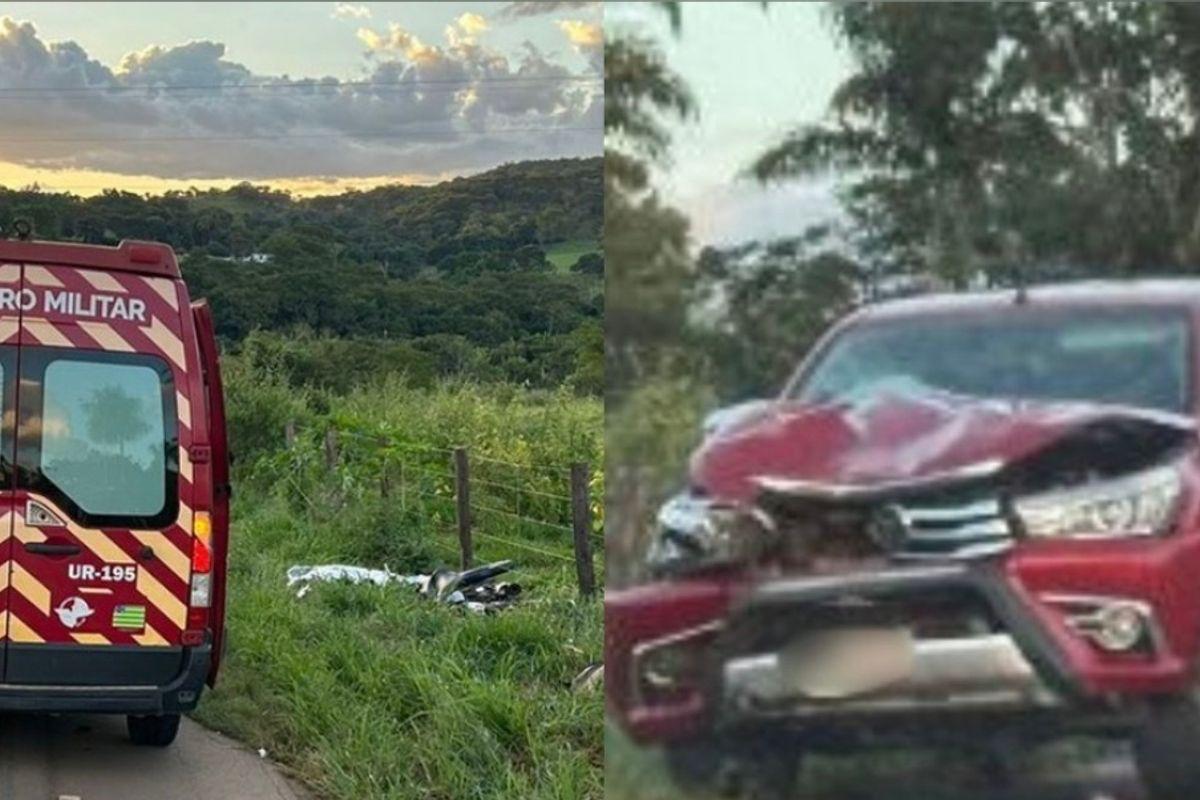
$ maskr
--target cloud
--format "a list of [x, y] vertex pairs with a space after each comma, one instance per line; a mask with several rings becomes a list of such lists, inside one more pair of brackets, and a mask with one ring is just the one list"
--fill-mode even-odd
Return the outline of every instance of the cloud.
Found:
[[126, 83], [149, 85], [158, 84], [171, 85], [189, 81], [204, 85], [244, 82], [253, 76], [247, 68], [224, 60], [225, 45], [210, 41], [193, 41], [185, 44], [168, 48], [154, 45], [137, 52], [127, 53], [119, 63], [116, 72]]
[[581, 49], [592, 49], [603, 46], [603, 33], [600, 25], [577, 20], [560, 20], [558, 24], [572, 44]]
[[465, 34], [469, 36], [476, 36], [484, 31], [488, 28], [488, 24], [485, 18], [481, 15], [469, 12], [465, 12], [455, 21], [455, 25]]
[[601, 25], [578, 20], [571, 20], [565, 19], [559, 21], [558, 25], [576, 51], [586, 59], [593, 70], [598, 74], [603, 72], [603, 31]]
[[298, 82], [286, 76], [260, 74], [229, 58], [223, 43], [199, 40], [177, 45], [154, 45], [127, 54], [113, 69], [93, 58], [76, 42], [44, 42], [31, 24], [0, 17], [0, 99], [8, 109], [0, 137], [0, 160], [25, 167], [70, 171], [89, 170], [160, 178], [280, 180], [322, 176], [339, 177], [462, 173], [516, 160], [602, 153], [602, 99], [598, 84], [528, 45], [515, 52], [501, 52], [477, 41], [488, 21], [470, 13], [455, 20], [445, 42], [427, 43], [395, 23], [382, 32], [363, 27], [358, 36], [370, 50], [364, 80], [347, 82], [328, 77]]
[[464, 12], [445, 29], [445, 34], [447, 41], [451, 47], [464, 47], [476, 44], [479, 35], [486, 31], [489, 27], [487, 20], [481, 15], [469, 12]]
[[[412, 62], [433, 64], [445, 58], [445, 50], [437, 45], [429, 45], [399, 24], [390, 22], [386, 33], [380, 33], [371, 28], [364, 27], [357, 30], [357, 37], [367, 48], [369, 54], [400, 56]], [[458, 49], [475, 45], [475, 38], [466, 31], [486, 29], [486, 22], [479, 15], [465, 14], [461, 16], [475, 18], [463, 26], [461, 17], [446, 28], [445, 33], [450, 49]]]
[[331, 16], [340, 19], [369, 19], [372, 15], [370, 9], [363, 5], [356, 5], [349, 3], [338, 2], [335, 6]]
[[399, 54], [411, 60], [431, 57], [434, 53], [434, 49], [424, 44], [416, 35], [409, 32], [397, 23], [390, 23], [387, 32], [383, 34], [377, 33], [374, 29], [365, 27], [361, 28], [357, 31], [357, 37], [373, 53], [389, 53]]
[[528, 0], [521, 2], [509, 2], [499, 13], [501, 17], [512, 19], [540, 15], [568, 10], [599, 8], [602, 3], [588, 0]]

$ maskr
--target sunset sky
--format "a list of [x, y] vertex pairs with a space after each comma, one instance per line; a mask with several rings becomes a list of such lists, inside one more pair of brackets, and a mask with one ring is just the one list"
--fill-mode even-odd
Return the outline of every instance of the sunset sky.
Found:
[[246, 180], [305, 194], [399, 182], [431, 182], [525, 159], [602, 154], [601, 8], [593, 2], [331, 3], [196, 3], [110, 4], [4, 3], [0, 8], [0, 184], [11, 188], [31, 184], [88, 195], [110, 187], [142, 192], [229, 185]]

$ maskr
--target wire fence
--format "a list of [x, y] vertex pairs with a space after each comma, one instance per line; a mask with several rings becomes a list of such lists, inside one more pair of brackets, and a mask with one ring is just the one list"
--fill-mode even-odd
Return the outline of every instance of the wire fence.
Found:
[[[597, 587], [593, 550], [603, 550], [603, 507], [599, 476], [593, 476], [588, 463], [531, 465], [478, 454], [466, 447], [440, 448], [390, 437], [330, 427], [324, 431], [298, 432], [290, 422], [284, 430], [288, 453], [296, 455], [287, 476], [292, 490], [312, 509], [320, 508], [330, 498], [373, 493], [420, 521], [420, 528], [437, 551], [454, 558], [463, 569], [474, 565], [479, 550], [490, 560], [514, 557], [574, 571], [581, 594], [592, 597]], [[301, 467], [317, 470], [329, 489], [319, 497], [299, 477]], [[320, 455], [306, 462], [299, 456], [298, 442], [307, 442], [309, 455], [317, 445]]]

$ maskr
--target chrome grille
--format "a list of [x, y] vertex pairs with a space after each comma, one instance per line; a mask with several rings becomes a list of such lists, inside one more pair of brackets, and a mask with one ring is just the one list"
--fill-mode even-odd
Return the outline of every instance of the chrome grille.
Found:
[[910, 501], [889, 506], [903, 523], [905, 531], [903, 547], [891, 549], [894, 554], [903, 557], [945, 556], [962, 558], [985, 555], [1007, 549], [1012, 543], [1012, 532], [1000, 501], [996, 497], [963, 503]]
[[987, 556], [1008, 549], [1014, 537], [1004, 505], [994, 487], [969, 485], [914, 492], [882, 491], [850, 498], [822, 495], [813, 488], [804, 496], [776, 494], [763, 497], [765, 510], [776, 520], [788, 560], [817, 569], [834, 571], [873, 559], [970, 558]]

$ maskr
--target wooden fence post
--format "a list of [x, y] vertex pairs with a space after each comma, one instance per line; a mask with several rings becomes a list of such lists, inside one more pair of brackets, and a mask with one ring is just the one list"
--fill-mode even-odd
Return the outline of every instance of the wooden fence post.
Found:
[[579, 588], [582, 596], [591, 598], [595, 592], [595, 577], [590, 537], [591, 533], [591, 516], [589, 496], [589, 471], [587, 463], [573, 463], [570, 471], [572, 519], [575, 558]]
[[337, 466], [338, 460], [338, 437], [336, 429], [330, 427], [326, 432], [324, 442], [324, 447], [325, 461], [327, 469], [331, 471]]
[[[388, 458], [386, 452], [380, 462], [380, 494], [382, 498], [387, 499], [390, 495], [390, 475]], [[381, 436], [378, 440], [378, 445], [381, 449], [387, 447], [388, 441], [386, 437]]]
[[407, 511], [407, 481], [405, 471], [405, 462], [402, 456], [399, 460], [399, 479], [400, 501], [402, 511]]
[[296, 428], [294, 420], [289, 420], [284, 427], [285, 444], [287, 449], [293, 449], [296, 437]]
[[461, 569], [466, 570], [472, 567], [473, 560], [473, 547], [471, 531], [470, 482], [468, 454], [466, 447], [456, 447], [453, 452], [454, 460], [457, 508], [458, 533], [461, 553]]

